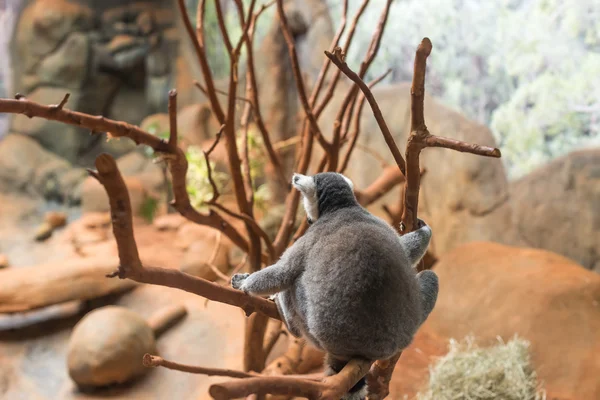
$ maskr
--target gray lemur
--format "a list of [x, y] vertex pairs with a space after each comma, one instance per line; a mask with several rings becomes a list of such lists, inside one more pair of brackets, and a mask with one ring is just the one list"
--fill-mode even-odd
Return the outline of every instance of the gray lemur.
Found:
[[[284, 252], [279, 261], [273, 265], [251, 274], [235, 274], [232, 279], [232, 287], [254, 295], [273, 295], [280, 313], [290, 333], [297, 337], [303, 336], [309, 343], [326, 352], [326, 376], [338, 373], [351, 358], [360, 358], [372, 361], [389, 358], [410, 344], [415, 333], [434, 307], [438, 292], [438, 280], [435, 272], [427, 270], [416, 275], [414, 268], [426, 252], [431, 238], [431, 229], [420, 220], [418, 230], [399, 236], [388, 223], [370, 213], [357, 202], [351, 181], [339, 173], [327, 172], [309, 176], [294, 174], [291, 184], [303, 194], [303, 204], [311, 224], [306, 233]], [[363, 377], [343, 399], [362, 399], [366, 394], [366, 383]]]

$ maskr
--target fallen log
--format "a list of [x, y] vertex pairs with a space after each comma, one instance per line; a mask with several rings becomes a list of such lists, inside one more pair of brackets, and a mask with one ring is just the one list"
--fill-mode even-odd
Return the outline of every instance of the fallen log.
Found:
[[73, 300], [88, 300], [131, 289], [138, 284], [131, 280], [123, 280], [107, 279], [106, 275], [114, 271], [119, 265], [118, 257], [90, 257], [60, 261], [28, 267], [12, 268], [0, 271], [0, 313], [10, 313], [27, 311]]

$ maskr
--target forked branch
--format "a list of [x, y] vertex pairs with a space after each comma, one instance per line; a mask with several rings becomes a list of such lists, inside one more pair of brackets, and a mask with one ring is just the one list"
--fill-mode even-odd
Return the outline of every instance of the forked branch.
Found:
[[218, 285], [207, 280], [190, 275], [175, 269], [152, 267], [144, 267], [141, 262], [134, 236], [132, 212], [128, 190], [113, 158], [106, 154], [101, 154], [96, 160], [97, 171], [93, 174], [105, 188], [109, 198], [112, 221], [113, 231], [117, 244], [120, 263], [119, 269], [108, 277], [128, 278], [141, 283], [153, 284], [181, 289], [209, 299], [242, 308], [248, 315], [254, 312], [258, 312], [275, 319], [280, 319], [276, 306], [272, 301], [262, 298], [248, 295], [240, 291]]

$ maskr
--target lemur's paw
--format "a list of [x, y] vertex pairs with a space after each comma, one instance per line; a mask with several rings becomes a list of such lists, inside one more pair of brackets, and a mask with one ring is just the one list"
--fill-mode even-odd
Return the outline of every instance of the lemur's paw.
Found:
[[249, 276], [251, 274], [247, 273], [239, 273], [234, 275], [233, 275], [231, 279], [231, 286], [235, 289], [236, 289], [240, 290], [243, 283]]

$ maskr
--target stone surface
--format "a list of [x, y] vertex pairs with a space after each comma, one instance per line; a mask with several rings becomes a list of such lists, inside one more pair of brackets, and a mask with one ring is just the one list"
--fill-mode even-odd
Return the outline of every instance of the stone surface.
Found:
[[93, 14], [90, 8], [65, 0], [45, 0], [43, 1], [33, 1], [26, 7], [21, 16], [15, 38], [20, 61], [19, 70], [23, 72], [31, 72], [41, 59], [53, 51], [70, 33], [90, 30], [93, 24]]
[[600, 265], [600, 149], [591, 149], [576, 151], [553, 161], [511, 184], [510, 197], [510, 206], [512, 210], [512, 217], [511, 221], [519, 236], [527, 246], [547, 249], [571, 258], [588, 269], [593, 269], [595, 265]]
[[60, 45], [58, 49], [43, 59], [37, 69], [38, 84], [52, 86], [58, 86], [68, 89], [81, 89], [85, 82], [87, 74], [87, 69], [91, 50], [88, 36], [82, 33], [75, 32], [70, 34]]
[[481, 345], [492, 344], [498, 336], [508, 341], [515, 333], [531, 342], [532, 361], [540, 379], [544, 382], [550, 398], [563, 399], [591, 399], [600, 397], [600, 383], [597, 378], [600, 371], [600, 359], [596, 356], [600, 350], [600, 276], [584, 269], [563, 256], [543, 250], [513, 247], [487, 242], [473, 242], [459, 247], [441, 257], [434, 268], [440, 279], [440, 291], [436, 306], [423, 327], [445, 337], [461, 339], [472, 333]]
[[[104, 188], [94, 177], [89, 177], [82, 183], [82, 212], [105, 212], [110, 211], [108, 197]], [[141, 213], [145, 203], [149, 197], [148, 192], [139, 178], [130, 176], [125, 176], [124, 178], [128, 191], [133, 212], [137, 215]]]
[[13, 192], [19, 192], [47, 198], [64, 200], [72, 202], [79, 202], [77, 187], [87, 174], [83, 169], [73, 168], [68, 162], [45, 150], [34, 140], [24, 135], [10, 134], [0, 141], [0, 192], [6, 193]]
[[146, 321], [136, 313], [125, 308], [108, 306], [89, 312], [74, 328], [69, 343], [67, 353], [67, 360], [70, 377], [81, 387], [95, 387], [126, 382], [149, 371], [142, 363], [142, 359], [145, 353], [156, 354], [156, 346], [154, 333]]
[[189, 105], [183, 108], [178, 112], [178, 117], [177, 122], [180, 135], [188, 144], [199, 146], [207, 140], [213, 138], [216, 133], [219, 129], [219, 125], [217, 119], [213, 116], [209, 103]]

